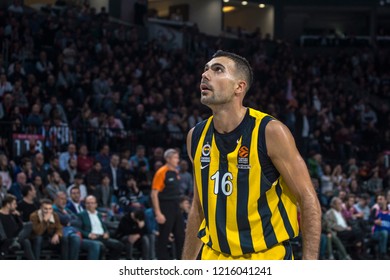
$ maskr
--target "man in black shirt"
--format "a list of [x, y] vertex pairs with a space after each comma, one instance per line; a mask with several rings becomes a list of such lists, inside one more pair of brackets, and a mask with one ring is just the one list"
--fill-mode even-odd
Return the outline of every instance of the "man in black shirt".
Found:
[[3, 205], [0, 211], [0, 258], [5, 256], [9, 251], [20, 249], [20, 243], [24, 250], [25, 258], [30, 259], [34, 259], [33, 252], [32, 254], [31, 244], [28, 238], [30, 234], [32, 229], [31, 224], [24, 225], [20, 217], [20, 213], [16, 209], [17, 205], [15, 196], [9, 194], [5, 196], [3, 201]]
[[30, 184], [26, 184], [28, 185], [23, 186], [21, 192], [22, 190], [22, 194], [23, 198], [22, 200], [18, 202], [17, 209], [19, 212], [21, 216], [22, 221], [25, 222], [29, 222], [30, 220], [30, 214], [39, 209], [39, 205], [35, 202], [36, 193], [36, 189]]

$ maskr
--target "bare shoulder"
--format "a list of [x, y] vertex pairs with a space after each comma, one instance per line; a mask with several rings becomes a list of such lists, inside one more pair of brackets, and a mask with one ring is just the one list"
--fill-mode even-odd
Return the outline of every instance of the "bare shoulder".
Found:
[[289, 150], [291, 152], [296, 151], [295, 141], [288, 127], [281, 122], [277, 120], [272, 120], [274, 121], [269, 122], [266, 128], [265, 132], [266, 140], [266, 144], [269, 156], [272, 158], [273, 155], [282, 154]]
[[187, 135], [187, 139], [186, 143], [187, 149], [187, 153], [189, 157], [191, 160], [192, 162], [193, 158], [192, 160], [191, 149], [191, 145], [193, 132], [195, 127], [191, 128]]

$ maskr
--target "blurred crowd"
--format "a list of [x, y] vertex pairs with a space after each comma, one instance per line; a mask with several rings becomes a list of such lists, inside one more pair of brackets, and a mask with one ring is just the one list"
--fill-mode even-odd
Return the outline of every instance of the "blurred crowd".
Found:
[[[112, 22], [104, 8], [98, 11], [86, 5], [81, 8], [65, 6], [58, 10], [47, 7], [38, 12], [22, 6], [16, 1], [6, 10], [0, 10], [0, 151], [0, 203], [9, 194], [14, 195], [18, 204], [26, 200], [35, 205], [35, 210], [44, 210], [39, 203], [40, 199], [62, 200], [57, 195], [65, 196], [65, 204], [72, 205], [72, 189], [79, 190], [76, 204], [84, 204], [89, 195], [96, 199], [96, 209], [102, 213], [107, 224], [114, 234], [122, 217], [129, 213], [138, 213], [132, 221], [154, 220], [149, 199], [149, 193], [154, 172], [164, 164], [163, 152], [170, 147], [178, 148], [182, 156], [180, 167], [183, 199], [189, 202], [193, 192], [191, 166], [186, 155], [185, 140], [188, 130], [211, 114], [199, 101], [199, 82], [206, 61], [218, 48], [233, 51], [247, 58], [253, 66], [255, 81], [246, 98], [246, 105], [269, 113], [284, 122], [293, 133], [298, 148], [306, 161], [324, 211], [324, 220], [321, 258], [386, 258], [388, 251], [383, 235], [373, 234], [378, 230], [378, 216], [386, 212], [390, 198], [386, 193], [390, 188], [390, 120], [389, 107], [390, 95], [389, 50], [376, 47], [365, 47], [350, 49], [336, 48], [334, 53], [314, 53], [285, 42], [262, 38], [260, 33], [242, 37], [238, 40], [208, 36], [200, 32], [196, 26], [181, 28], [184, 36], [183, 48], [174, 49], [165, 38], [147, 40], [147, 25], [126, 25]], [[15, 139], [23, 139], [26, 145], [23, 151], [15, 149]], [[110, 243], [117, 259], [118, 245]], [[385, 201], [386, 207], [378, 207], [378, 198]], [[148, 222], [148, 234], [155, 230]], [[154, 258], [151, 252], [142, 258]], [[29, 215], [25, 214], [24, 221], [30, 221]], [[351, 237], [348, 232], [360, 233]], [[362, 207], [366, 213], [358, 215]]]

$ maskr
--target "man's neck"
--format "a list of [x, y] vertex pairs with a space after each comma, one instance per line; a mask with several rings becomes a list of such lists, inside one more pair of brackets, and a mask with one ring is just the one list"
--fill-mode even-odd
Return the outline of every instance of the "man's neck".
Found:
[[24, 197], [23, 200], [24, 201], [29, 204], [33, 204], [33, 198], [26, 196], [28, 197]]
[[240, 109], [232, 111], [233, 110], [223, 110], [213, 111], [213, 121], [214, 127], [219, 133], [223, 134], [228, 133], [232, 131], [236, 128], [237, 128], [244, 118], [246, 114], [247, 110], [247, 108], [245, 107], [241, 107]]
[[9, 215], [10, 213], [10, 209], [7, 207], [3, 207], [0, 209], [0, 213], [4, 214], [5, 215]]
[[177, 167], [171, 164], [167, 163], [166, 162], [166, 166], [171, 170], [176, 171], [177, 169]]
[[70, 199], [73, 204], [80, 204], [80, 202], [75, 201], [72, 199]]

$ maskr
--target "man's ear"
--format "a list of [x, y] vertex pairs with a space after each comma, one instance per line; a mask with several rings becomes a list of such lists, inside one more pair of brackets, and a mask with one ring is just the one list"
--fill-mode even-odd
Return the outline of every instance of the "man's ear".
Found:
[[239, 80], [236, 85], [235, 89], [235, 93], [238, 94], [245, 94], [247, 86], [247, 83], [243, 80]]

